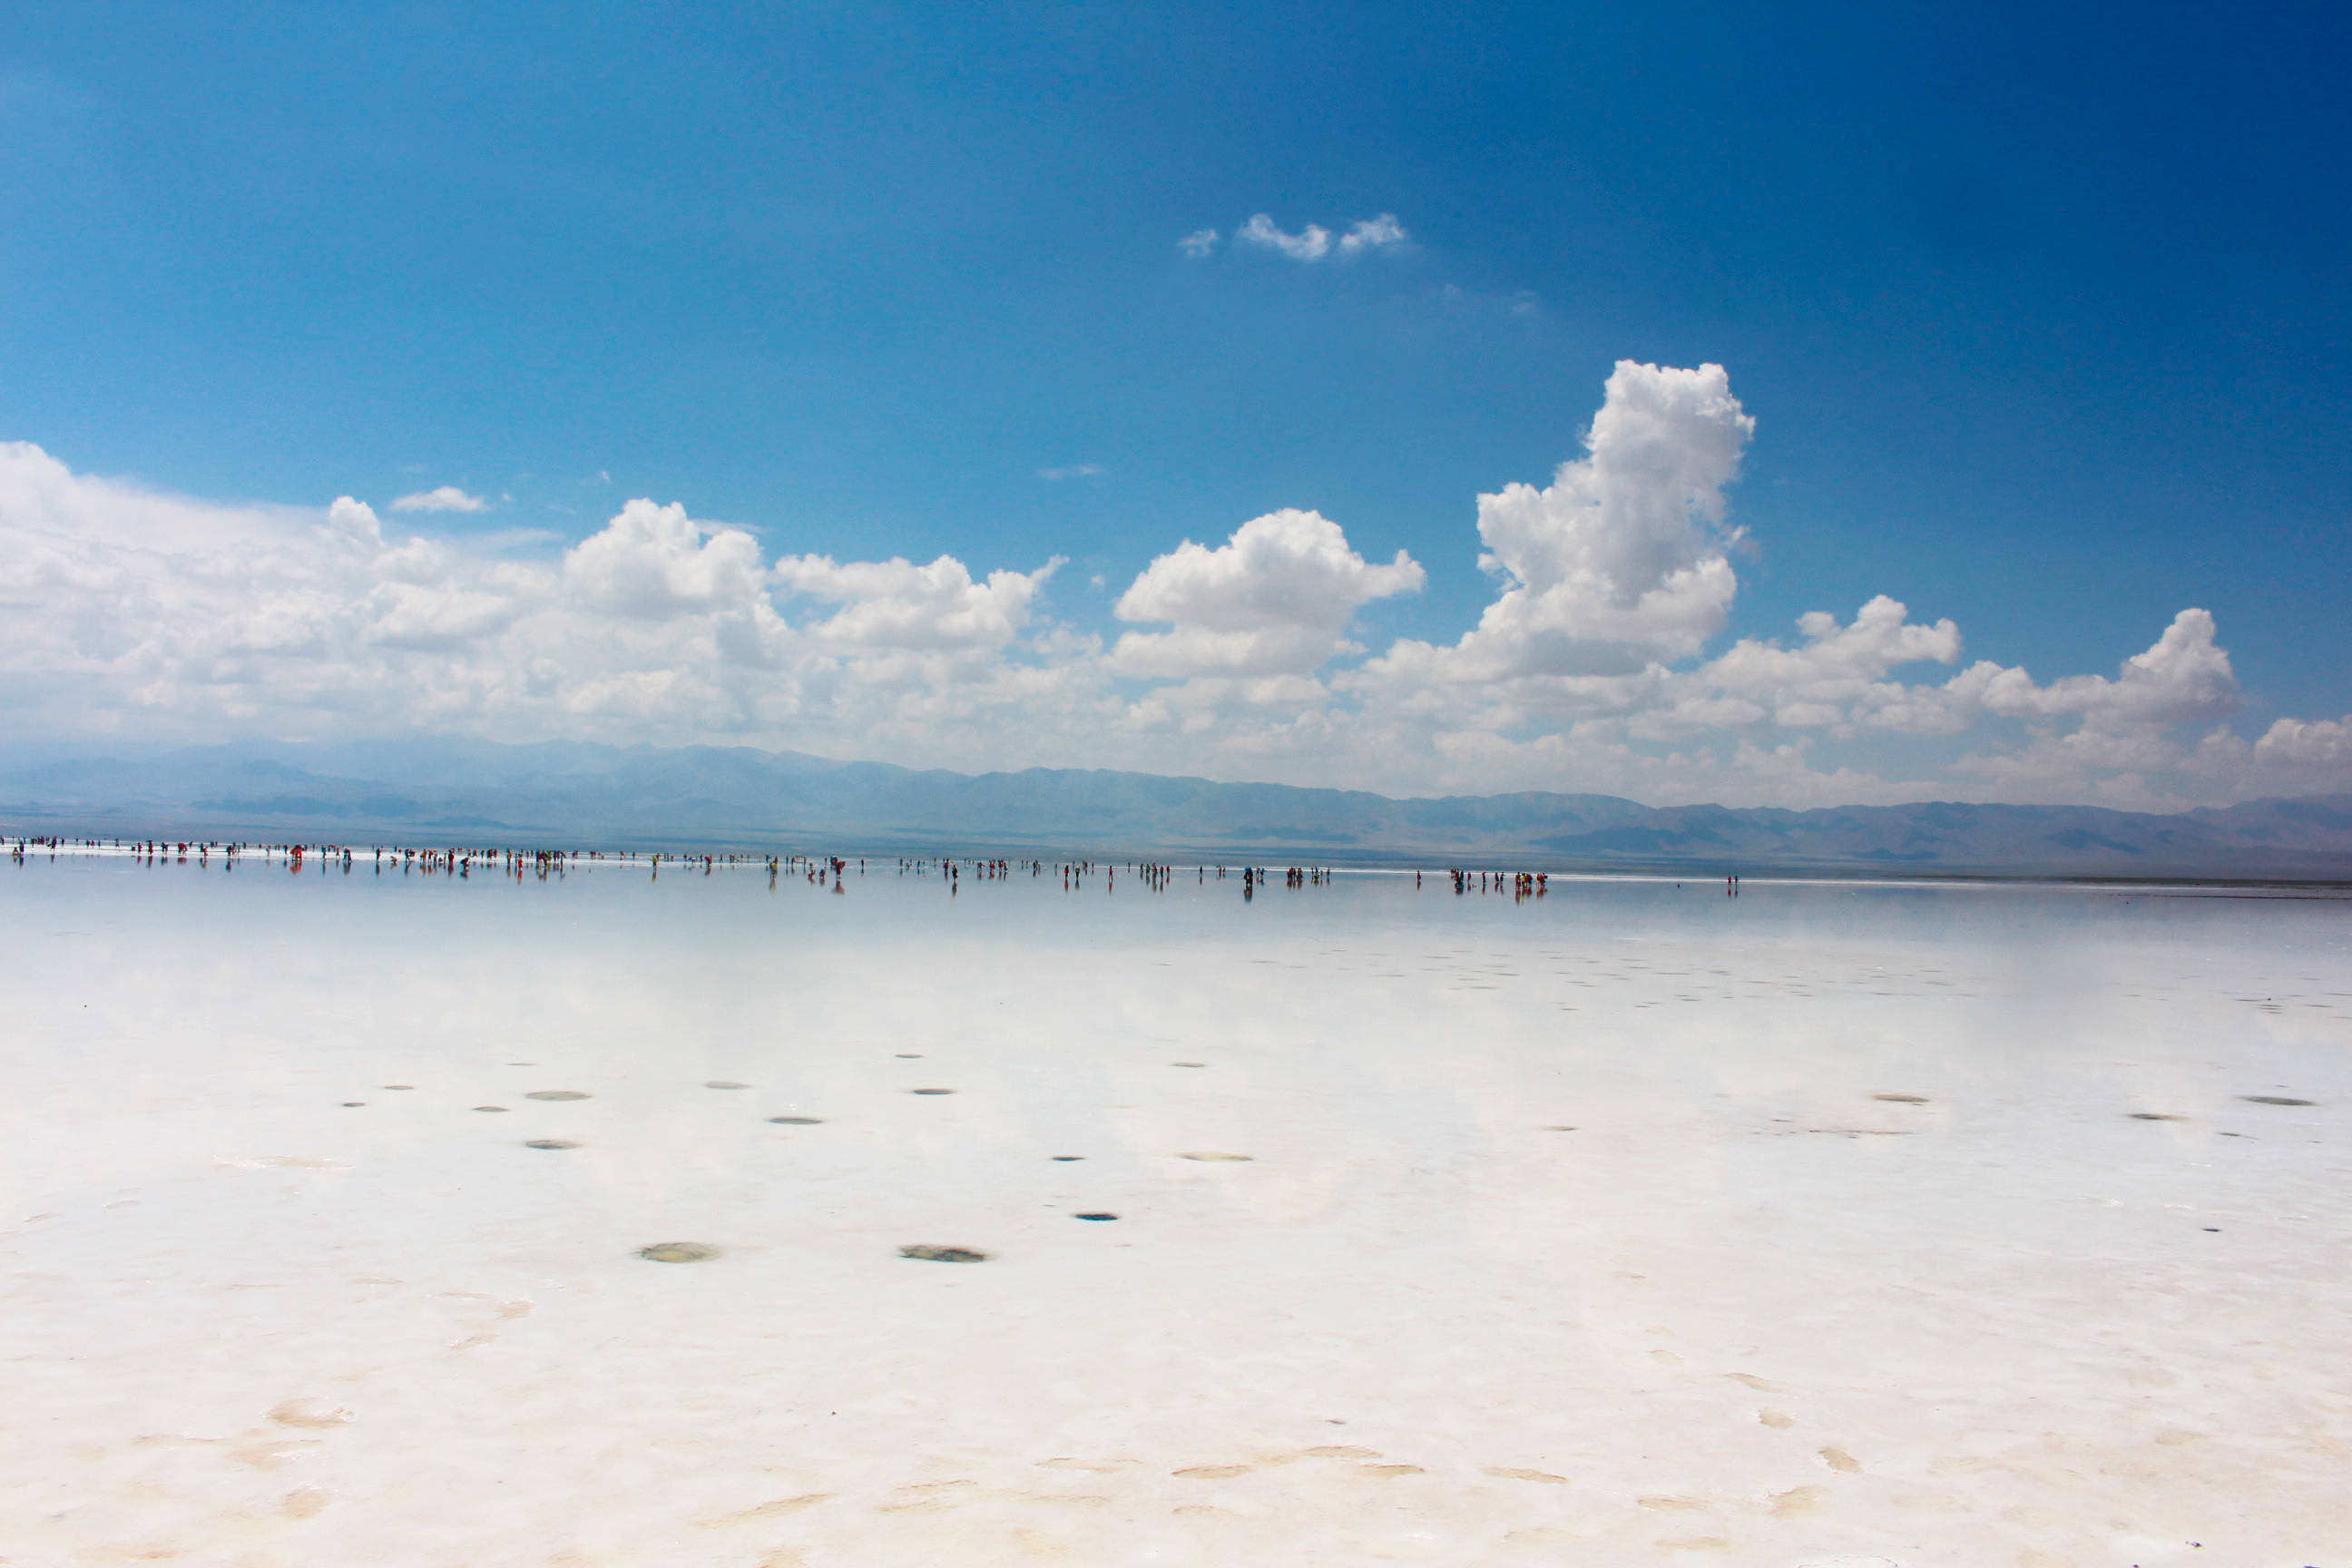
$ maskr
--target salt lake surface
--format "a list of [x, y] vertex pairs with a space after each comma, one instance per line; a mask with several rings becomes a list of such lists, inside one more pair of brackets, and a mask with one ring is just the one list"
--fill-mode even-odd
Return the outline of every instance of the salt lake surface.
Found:
[[1556, 881], [1528, 903], [1374, 875], [1242, 900], [1238, 883], [963, 879], [958, 894], [876, 861], [835, 895], [790, 875], [604, 868], [551, 881], [374, 875], [363, 853], [351, 874], [58, 857], [0, 868], [0, 1560], [276, 1565], [1550, 1564], [2300, 1565], [2352, 1561], [2352, 902], [2035, 889]]

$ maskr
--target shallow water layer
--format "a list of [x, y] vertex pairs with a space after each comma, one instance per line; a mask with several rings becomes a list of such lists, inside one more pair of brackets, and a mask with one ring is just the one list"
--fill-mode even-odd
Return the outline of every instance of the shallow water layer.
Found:
[[13, 960], [0, 1036], [0, 1557], [25, 1563], [153, 1558], [236, 1564], [1581, 1563], [2287, 1565], [2337, 1563], [2352, 1532], [2351, 1249], [2352, 902], [2075, 889], [1559, 881], [1525, 903], [1382, 875], [1242, 897], [1237, 882], [937, 879], [851, 870], [839, 895], [787, 874], [601, 868], [544, 882], [61, 858], [0, 867], [0, 939]]

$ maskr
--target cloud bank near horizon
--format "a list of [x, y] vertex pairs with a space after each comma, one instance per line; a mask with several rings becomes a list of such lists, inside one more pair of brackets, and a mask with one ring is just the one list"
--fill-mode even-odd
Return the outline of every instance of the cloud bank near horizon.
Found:
[[[0, 444], [0, 693], [18, 734], [188, 740], [462, 731], [493, 739], [753, 743], [924, 765], [1122, 767], [1411, 793], [1589, 789], [1651, 801], [1808, 805], [1941, 798], [2098, 803], [2147, 809], [2352, 788], [2352, 719], [2280, 719], [2251, 740], [2230, 726], [2246, 702], [2210, 614], [2190, 606], [2116, 671], [2038, 681], [2022, 667], [1962, 659], [1961, 631], [1880, 595], [1850, 617], [1809, 612], [1788, 640], [1743, 637], [1714, 653], [1738, 589], [1727, 495], [1754, 428], [1719, 365], [1682, 368], [1617, 364], [1583, 446], [1542, 488], [1518, 482], [1477, 499], [1476, 526], [1496, 596], [1454, 644], [1402, 639], [1375, 653], [1354, 638], [1361, 608], [1424, 585], [1421, 563], [1366, 561], [1334, 520], [1292, 509], [1244, 521], [1220, 544], [1182, 541], [1153, 560], [1115, 600], [1115, 639], [1053, 614], [1054, 559], [1027, 570], [767, 553], [753, 534], [640, 498], [552, 559], [521, 559], [507, 542], [394, 532], [365, 501], [341, 497], [326, 509], [208, 502], [74, 471], [34, 444]], [[410, 512], [465, 509], [447, 488], [391, 503]]]

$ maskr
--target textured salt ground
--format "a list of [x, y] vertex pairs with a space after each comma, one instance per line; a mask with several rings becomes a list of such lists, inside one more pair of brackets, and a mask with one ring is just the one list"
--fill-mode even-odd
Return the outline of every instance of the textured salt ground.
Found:
[[[884, 883], [798, 907], [718, 878], [482, 890], [64, 876], [0, 881], [0, 934], [46, 984], [11, 995], [0, 1070], [0, 1540], [17, 1562], [175, 1558], [239, 1563], [2309, 1563], [2351, 1537], [2352, 1371], [2346, 1347], [2347, 930], [2325, 909], [2185, 910], [2067, 891], [1759, 889], [1729, 909], [1639, 887], [1577, 886], [1522, 909], [1366, 885], [1222, 903], [1008, 896], [945, 913]], [[898, 1055], [922, 1056], [959, 1093], [910, 1099]], [[678, 1267], [639, 1255], [681, 1236], [705, 1249]], [[987, 1252], [961, 1268], [900, 1255], [921, 1246]]]

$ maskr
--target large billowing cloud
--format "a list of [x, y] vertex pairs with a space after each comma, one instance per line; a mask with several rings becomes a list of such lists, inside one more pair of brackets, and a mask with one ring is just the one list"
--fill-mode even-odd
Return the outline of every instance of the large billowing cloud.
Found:
[[1487, 548], [1480, 565], [1503, 576], [1504, 589], [1475, 627], [1449, 650], [1406, 643], [1375, 670], [1392, 668], [1406, 679], [1485, 683], [1527, 675], [1583, 675], [1640, 668], [1649, 658], [1693, 655], [1724, 626], [1738, 583], [1725, 551], [1726, 486], [1734, 479], [1755, 423], [1731, 394], [1723, 366], [1675, 369], [1622, 362], [1607, 381], [1604, 404], [1586, 437], [1587, 457], [1561, 464], [1549, 488], [1513, 484], [1478, 500], [1478, 530]]
[[1850, 616], [1809, 612], [1786, 637], [1720, 640], [1737, 587], [1728, 496], [1754, 427], [1720, 366], [1684, 368], [1619, 364], [1578, 456], [1541, 488], [1516, 483], [1477, 499], [1476, 526], [1496, 593], [1475, 626], [1451, 643], [1401, 639], [1372, 658], [1354, 641], [1365, 606], [1424, 585], [1411, 556], [1368, 562], [1332, 519], [1286, 510], [1244, 522], [1220, 545], [1183, 542], [1151, 561], [1115, 601], [1116, 639], [1055, 613], [1052, 561], [1030, 570], [766, 553], [756, 535], [641, 499], [566, 549], [525, 532], [472, 539], [399, 532], [352, 497], [322, 508], [212, 503], [76, 472], [36, 446], [0, 445], [0, 715], [23, 736], [96, 731], [174, 739], [462, 731], [510, 740], [575, 736], [666, 742], [731, 741], [950, 766], [1120, 766], [1419, 792], [1544, 788], [1790, 805], [1968, 797], [2166, 805], [2352, 788], [2352, 719], [2282, 719], [2240, 732], [2248, 703], [2210, 614], [2189, 607], [2109, 674], [2035, 675], [1988, 658], [1964, 663], [1960, 628], [1881, 595]]

